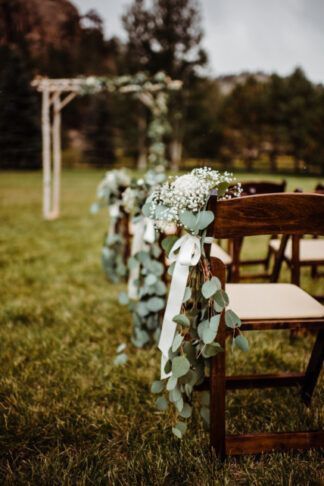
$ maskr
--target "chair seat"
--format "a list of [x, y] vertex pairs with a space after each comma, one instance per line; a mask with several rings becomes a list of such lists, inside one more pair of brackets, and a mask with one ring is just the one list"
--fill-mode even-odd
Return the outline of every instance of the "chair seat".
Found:
[[227, 284], [226, 288], [230, 301], [230, 308], [243, 320], [291, 319], [308, 318], [324, 318], [324, 306], [296, 285], [290, 284], [281, 284], [253, 283], [251, 284]]
[[232, 264], [232, 258], [221, 246], [214, 242], [211, 246], [211, 251], [210, 256], [216, 258], [220, 259], [224, 264], [225, 265], [227, 266]]
[[[313, 261], [324, 262], [324, 239], [300, 239], [300, 262], [315, 262]], [[292, 243], [289, 238], [285, 251], [285, 257], [288, 261], [292, 259]], [[270, 240], [269, 245], [275, 252], [279, 251], [281, 240], [279, 239]]]

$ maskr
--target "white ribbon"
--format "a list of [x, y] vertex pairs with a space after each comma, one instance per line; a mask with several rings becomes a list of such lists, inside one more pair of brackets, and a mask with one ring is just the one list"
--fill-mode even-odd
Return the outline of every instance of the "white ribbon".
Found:
[[[171, 376], [165, 372], [164, 368], [168, 358], [168, 352], [172, 345], [176, 329], [176, 324], [172, 319], [180, 313], [189, 274], [189, 267], [197, 265], [201, 256], [201, 240], [196, 236], [186, 234], [176, 241], [171, 250], [169, 257], [170, 263], [176, 262], [172, 277], [168, 300], [163, 320], [160, 338], [158, 346], [162, 353], [161, 362], [161, 379]], [[179, 250], [178, 254], [175, 253]]]
[[[131, 250], [131, 256], [135, 255], [139, 252], [147, 247], [147, 244], [152, 244], [155, 240], [155, 231], [153, 222], [148, 218], [141, 217], [141, 218], [136, 220], [132, 222], [131, 232], [133, 236]], [[135, 282], [139, 277], [139, 272], [140, 268], [138, 264], [131, 269], [129, 274], [128, 285], [128, 295], [130, 299], [137, 300], [139, 297], [138, 290], [138, 285], [135, 284]]]

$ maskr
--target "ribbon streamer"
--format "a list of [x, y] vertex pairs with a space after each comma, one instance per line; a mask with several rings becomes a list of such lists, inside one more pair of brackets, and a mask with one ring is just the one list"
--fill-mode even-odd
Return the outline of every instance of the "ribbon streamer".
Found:
[[[167, 378], [171, 374], [165, 373], [164, 368], [168, 358], [168, 352], [172, 345], [176, 329], [176, 324], [172, 319], [180, 313], [183, 300], [188, 279], [190, 266], [195, 266], [199, 262], [201, 255], [201, 240], [199, 237], [187, 234], [176, 241], [171, 250], [169, 257], [170, 263], [176, 262], [172, 277], [168, 300], [163, 320], [160, 338], [158, 346], [162, 353], [161, 360], [161, 379]], [[178, 254], [175, 253], [179, 250]]]

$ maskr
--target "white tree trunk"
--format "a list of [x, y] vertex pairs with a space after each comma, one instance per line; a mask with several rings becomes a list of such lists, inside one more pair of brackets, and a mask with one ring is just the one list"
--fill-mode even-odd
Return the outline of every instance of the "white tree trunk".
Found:
[[46, 88], [43, 92], [42, 107], [42, 124], [43, 158], [43, 215], [44, 219], [50, 219], [51, 211], [51, 153], [50, 130], [50, 109], [49, 92]]
[[61, 123], [60, 102], [60, 98], [59, 93], [54, 99], [54, 109], [53, 132], [53, 161], [54, 165], [53, 174], [53, 205], [52, 218], [56, 218], [59, 216], [60, 208], [60, 194], [61, 172]]

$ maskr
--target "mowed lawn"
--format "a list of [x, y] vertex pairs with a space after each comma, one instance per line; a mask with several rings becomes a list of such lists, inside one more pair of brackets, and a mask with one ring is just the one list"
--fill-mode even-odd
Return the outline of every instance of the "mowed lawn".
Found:
[[[62, 216], [58, 221], [44, 222], [41, 217], [41, 173], [0, 173], [0, 268], [1, 272], [0, 345], [0, 484], [27, 485], [184, 485], [320, 485], [324, 479], [320, 450], [228, 459], [222, 466], [209, 451], [207, 435], [196, 410], [187, 435], [179, 442], [170, 431], [172, 415], [156, 411], [150, 385], [159, 372], [159, 354], [155, 347], [137, 351], [128, 343], [127, 352], [129, 359], [128, 364], [119, 368], [113, 365], [116, 347], [123, 342], [129, 343], [131, 329], [129, 312], [117, 302], [118, 294], [126, 285], [111, 285], [104, 279], [100, 264], [100, 251], [106, 224], [106, 211], [92, 217], [89, 212], [102, 171], [72, 171], [63, 173], [62, 202]], [[228, 429], [231, 433], [264, 430], [316, 429], [324, 425], [320, 385], [316, 391], [311, 409], [306, 409], [300, 401], [297, 389], [232, 391], [228, 396]], [[314, 336], [301, 337], [292, 343], [287, 332], [263, 333], [250, 333], [251, 350], [247, 355], [235, 350], [228, 358], [229, 372], [291, 370], [301, 370], [307, 362]], [[308, 269], [303, 274], [303, 286], [315, 293], [324, 293], [323, 280], [311, 281]], [[311, 190], [319, 180], [289, 178], [289, 189], [300, 187]], [[250, 240], [245, 251], [251, 255], [265, 252], [264, 239]]]

